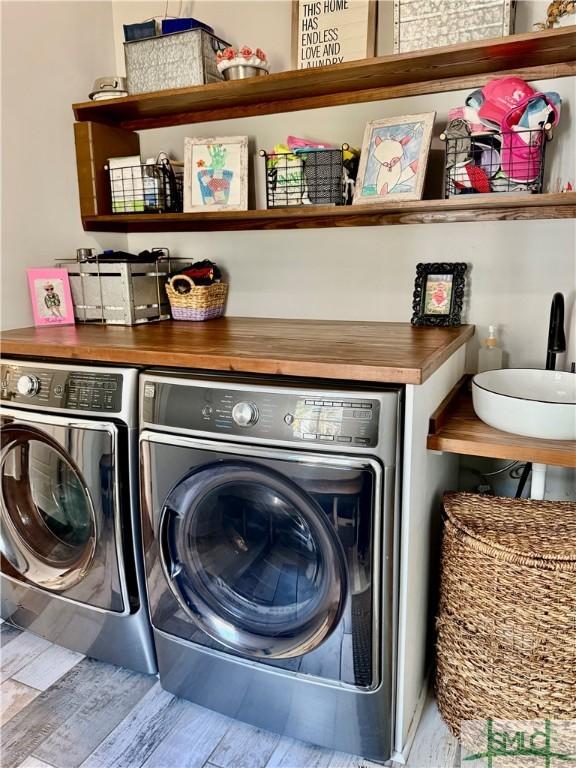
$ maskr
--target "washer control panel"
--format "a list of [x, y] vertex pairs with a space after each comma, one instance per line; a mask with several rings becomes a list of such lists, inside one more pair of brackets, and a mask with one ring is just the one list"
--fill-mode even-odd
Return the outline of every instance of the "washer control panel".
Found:
[[94, 371], [69, 371], [62, 369], [25, 366], [14, 363], [3, 364], [0, 370], [0, 395], [2, 401], [16, 404], [31, 405], [68, 410], [112, 413], [121, 411], [123, 374]]
[[143, 421], [148, 424], [205, 433], [241, 435], [282, 441], [348, 445], [356, 447], [376, 447], [378, 440], [378, 428], [380, 413], [380, 400], [349, 395], [346, 399], [329, 395], [317, 396], [296, 391], [274, 392], [263, 390], [238, 390], [215, 387], [193, 386], [166, 381], [149, 381], [144, 378], [141, 401]]

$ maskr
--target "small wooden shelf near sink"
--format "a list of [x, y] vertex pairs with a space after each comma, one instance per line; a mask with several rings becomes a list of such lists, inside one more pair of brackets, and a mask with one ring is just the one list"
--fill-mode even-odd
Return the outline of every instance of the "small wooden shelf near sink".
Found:
[[576, 441], [547, 440], [525, 437], [504, 432], [489, 426], [480, 420], [474, 412], [470, 388], [471, 376], [465, 376], [457, 384], [430, 418], [427, 445], [428, 449], [452, 453], [522, 461], [567, 467], [576, 468]]

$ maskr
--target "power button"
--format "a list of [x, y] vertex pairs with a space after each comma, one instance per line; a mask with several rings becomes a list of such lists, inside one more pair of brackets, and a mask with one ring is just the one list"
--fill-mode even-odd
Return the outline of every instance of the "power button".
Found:
[[204, 417], [209, 418], [213, 415], [213, 409], [210, 405], [206, 405], [202, 408], [201, 412]]

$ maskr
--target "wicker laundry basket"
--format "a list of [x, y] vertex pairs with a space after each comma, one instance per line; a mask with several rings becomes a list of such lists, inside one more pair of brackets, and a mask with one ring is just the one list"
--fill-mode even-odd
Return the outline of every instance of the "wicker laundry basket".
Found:
[[[215, 283], [208, 285], [195, 285], [191, 278], [186, 275], [178, 274], [166, 282], [166, 291], [169, 300], [173, 318], [177, 320], [198, 321], [217, 318], [223, 315], [228, 288], [228, 284], [223, 282]], [[177, 281], [179, 284], [188, 283], [189, 289], [185, 292], [181, 292], [175, 289], [174, 285]]]
[[576, 718], [576, 504], [570, 502], [538, 501], [494, 497], [465, 493], [451, 493], [444, 496], [445, 523], [442, 550], [441, 589], [437, 626], [437, 654], [436, 691], [440, 712], [454, 734], [459, 736], [462, 720], [486, 720], [490, 718], [521, 720]]

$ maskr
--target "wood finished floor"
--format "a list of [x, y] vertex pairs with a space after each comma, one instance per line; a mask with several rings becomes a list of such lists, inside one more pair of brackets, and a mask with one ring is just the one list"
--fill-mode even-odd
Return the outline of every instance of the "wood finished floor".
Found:
[[[0, 712], [2, 725], [0, 763], [3, 768], [378, 768], [376, 764], [359, 757], [331, 751], [264, 731], [232, 720], [163, 691], [157, 679], [94, 660], [52, 644], [28, 632], [23, 632], [3, 622], [0, 626], [1, 661]], [[451, 768], [459, 763], [459, 746], [441, 720], [434, 703], [430, 702], [426, 708], [408, 760], [408, 768]]]

